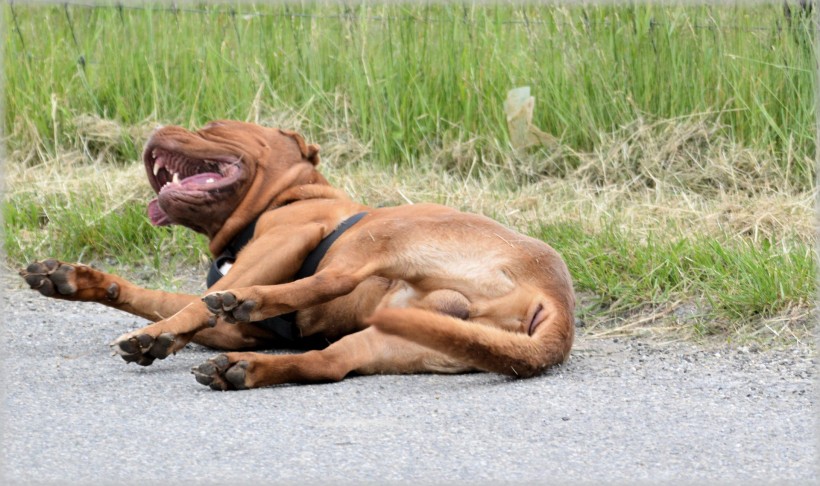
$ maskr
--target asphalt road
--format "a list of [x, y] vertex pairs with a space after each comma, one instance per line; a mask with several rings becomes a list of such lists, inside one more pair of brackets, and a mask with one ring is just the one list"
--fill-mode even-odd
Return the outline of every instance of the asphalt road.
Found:
[[217, 353], [195, 345], [146, 369], [109, 355], [108, 341], [145, 323], [141, 319], [93, 304], [63, 303], [22, 290], [16, 278], [5, 277], [2, 282], [4, 382], [2, 453], [4, 484], [33, 482], [145, 484], [188, 481], [245, 483], [318, 482], [524, 482], [666, 482], [774, 480], [800, 484], [817, 481], [816, 396], [813, 387], [815, 363], [813, 346], [761, 352], [681, 343], [665, 344], [637, 339], [591, 339], [580, 336], [570, 362], [535, 379], [516, 380], [490, 374], [353, 377], [336, 384], [276, 387], [242, 392], [215, 392], [195, 382], [189, 368]]

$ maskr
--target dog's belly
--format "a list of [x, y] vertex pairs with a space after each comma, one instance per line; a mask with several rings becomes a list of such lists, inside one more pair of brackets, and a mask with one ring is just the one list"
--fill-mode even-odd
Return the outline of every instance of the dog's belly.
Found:
[[[471, 300], [479, 298], [488, 299], [508, 294], [515, 288], [515, 283], [509, 273], [509, 258], [491, 249], [483, 248], [475, 248], [468, 244], [450, 244], [439, 242], [435, 245], [426, 244], [410, 248], [405, 252], [401, 264], [405, 268], [403, 278], [423, 290], [450, 289], [463, 293]], [[402, 279], [397, 274], [395, 278]]]
[[493, 299], [510, 293], [514, 288], [530, 278], [534, 265], [550, 251], [544, 243], [516, 232], [489, 218], [433, 204], [420, 204], [375, 210], [370, 221], [360, 227], [354, 247], [345, 250], [381, 255], [383, 266], [376, 272], [392, 280], [403, 280], [425, 291], [448, 288], [464, 293], [468, 298]]

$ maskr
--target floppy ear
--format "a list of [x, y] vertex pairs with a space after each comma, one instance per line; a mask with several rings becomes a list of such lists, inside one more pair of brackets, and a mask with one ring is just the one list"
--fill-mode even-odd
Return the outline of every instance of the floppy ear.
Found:
[[280, 133], [293, 139], [298, 145], [303, 157], [315, 166], [319, 164], [320, 160], [319, 153], [320, 147], [316, 144], [307, 144], [301, 135], [293, 131], [279, 129]]

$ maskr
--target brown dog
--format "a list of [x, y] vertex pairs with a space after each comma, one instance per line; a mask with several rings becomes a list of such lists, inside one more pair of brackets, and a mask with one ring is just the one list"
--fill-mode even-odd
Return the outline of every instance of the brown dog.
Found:
[[288, 382], [337, 381], [349, 374], [490, 371], [526, 378], [567, 359], [573, 341], [575, 300], [569, 272], [559, 255], [545, 243], [512, 231], [487, 218], [429, 204], [372, 209], [356, 203], [329, 185], [316, 169], [319, 149], [292, 132], [232, 121], [217, 121], [194, 133], [179, 127], [159, 128], [147, 143], [143, 156], [149, 180], [159, 197], [148, 205], [153, 224], [181, 224], [209, 236], [211, 253], [222, 256], [221, 274], [203, 298], [141, 288], [121, 278], [85, 266], [48, 260], [31, 264], [22, 274], [31, 287], [47, 296], [71, 300], [96, 301], [156, 322], [119, 338], [111, 345], [126, 361], [148, 365], [177, 351], [190, 341], [225, 350], [283, 347], [327, 347], [298, 354], [224, 353], [193, 369], [197, 381], [220, 390], [252, 388]]

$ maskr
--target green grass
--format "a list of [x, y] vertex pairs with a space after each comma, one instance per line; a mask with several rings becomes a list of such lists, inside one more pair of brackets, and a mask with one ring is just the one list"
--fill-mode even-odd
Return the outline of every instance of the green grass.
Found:
[[145, 202], [128, 201], [111, 211], [111, 202], [101, 197], [76, 196], [72, 197], [52, 196], [37, 200], [26, 196], [11, 196], [3, 203], [4, 245], [10, 264], [18, 266], [48, 257], [85, 263], [93, 262], [114, 271], [135, 271], [138, 267], [146, 265], [156, 271], [173, 268], [177, 265], [190, 265], [203, 262], [208, 252], [204, 238], [182, 227], [153, 227], [146, 217]]
[[624, 311], [646, 305], [661, 307], [674, 302], [695, 303], [702, 307], [700, 320], [710, 322], [707, 331], [724, 333], [728, 322], [747, 322], [756, 318], [775, 316], [796, 306], [809, 306], [815, 297], [817, 268], [813, 249], [804, 243], [779, 246], [767, 241], [757, 244], [727, 237], [721, 238], [698, 235], [637, 242], [638, 238], [623, 230], [610, 228], [600, 231], [588, 231], [569, 223], [546, 226], [533, 231], [534, 235], [548, 242], [562, 254], [572, 272], [577, 290], [594, 292], [598, 302], [611, 312]]
[[[395, 6], [336, 5], [324, 3], [279, 6], [241, 5], [202, 6], [202, 13], [144, 9], [21, 6], [5, 4], [6, 127], [18, 135], [10, 143], [40, 143], [49, 152], [81, 144], [70, 128], [74, 116], [90, 112], [131, 126], [147, 118], [194, 127], [214, 118], [247, 118], [255, 103], [275, 109], [297, 106], [308, 121], [307, 131], [338, 119], [359, 139], [371, 144], [376, 159], [388, 165], [411, 163], [455, 140], [478, 139], [478, 150], [489, 160], [505, 157], [491, 149], [507, 139], [501, 105], [508, 89], [528, 84], [537, 98], [534, 123], [577, 149], [589, 150], [601, 136], [642, 117], [666, 119], [709, 111], [736, 142], [773, 153], [785, 163], [793, 153], [798, 157], [791, 174], [803, 189], [812, 185], [814, 143], [814, 62], [808, 24], [797, 18], [787, 25], [780, 5], [663, 7], [650, 5], [591, 7], [430, 4]], [[138, 145], [127, 147], [125, 155], [134, 159]]]

